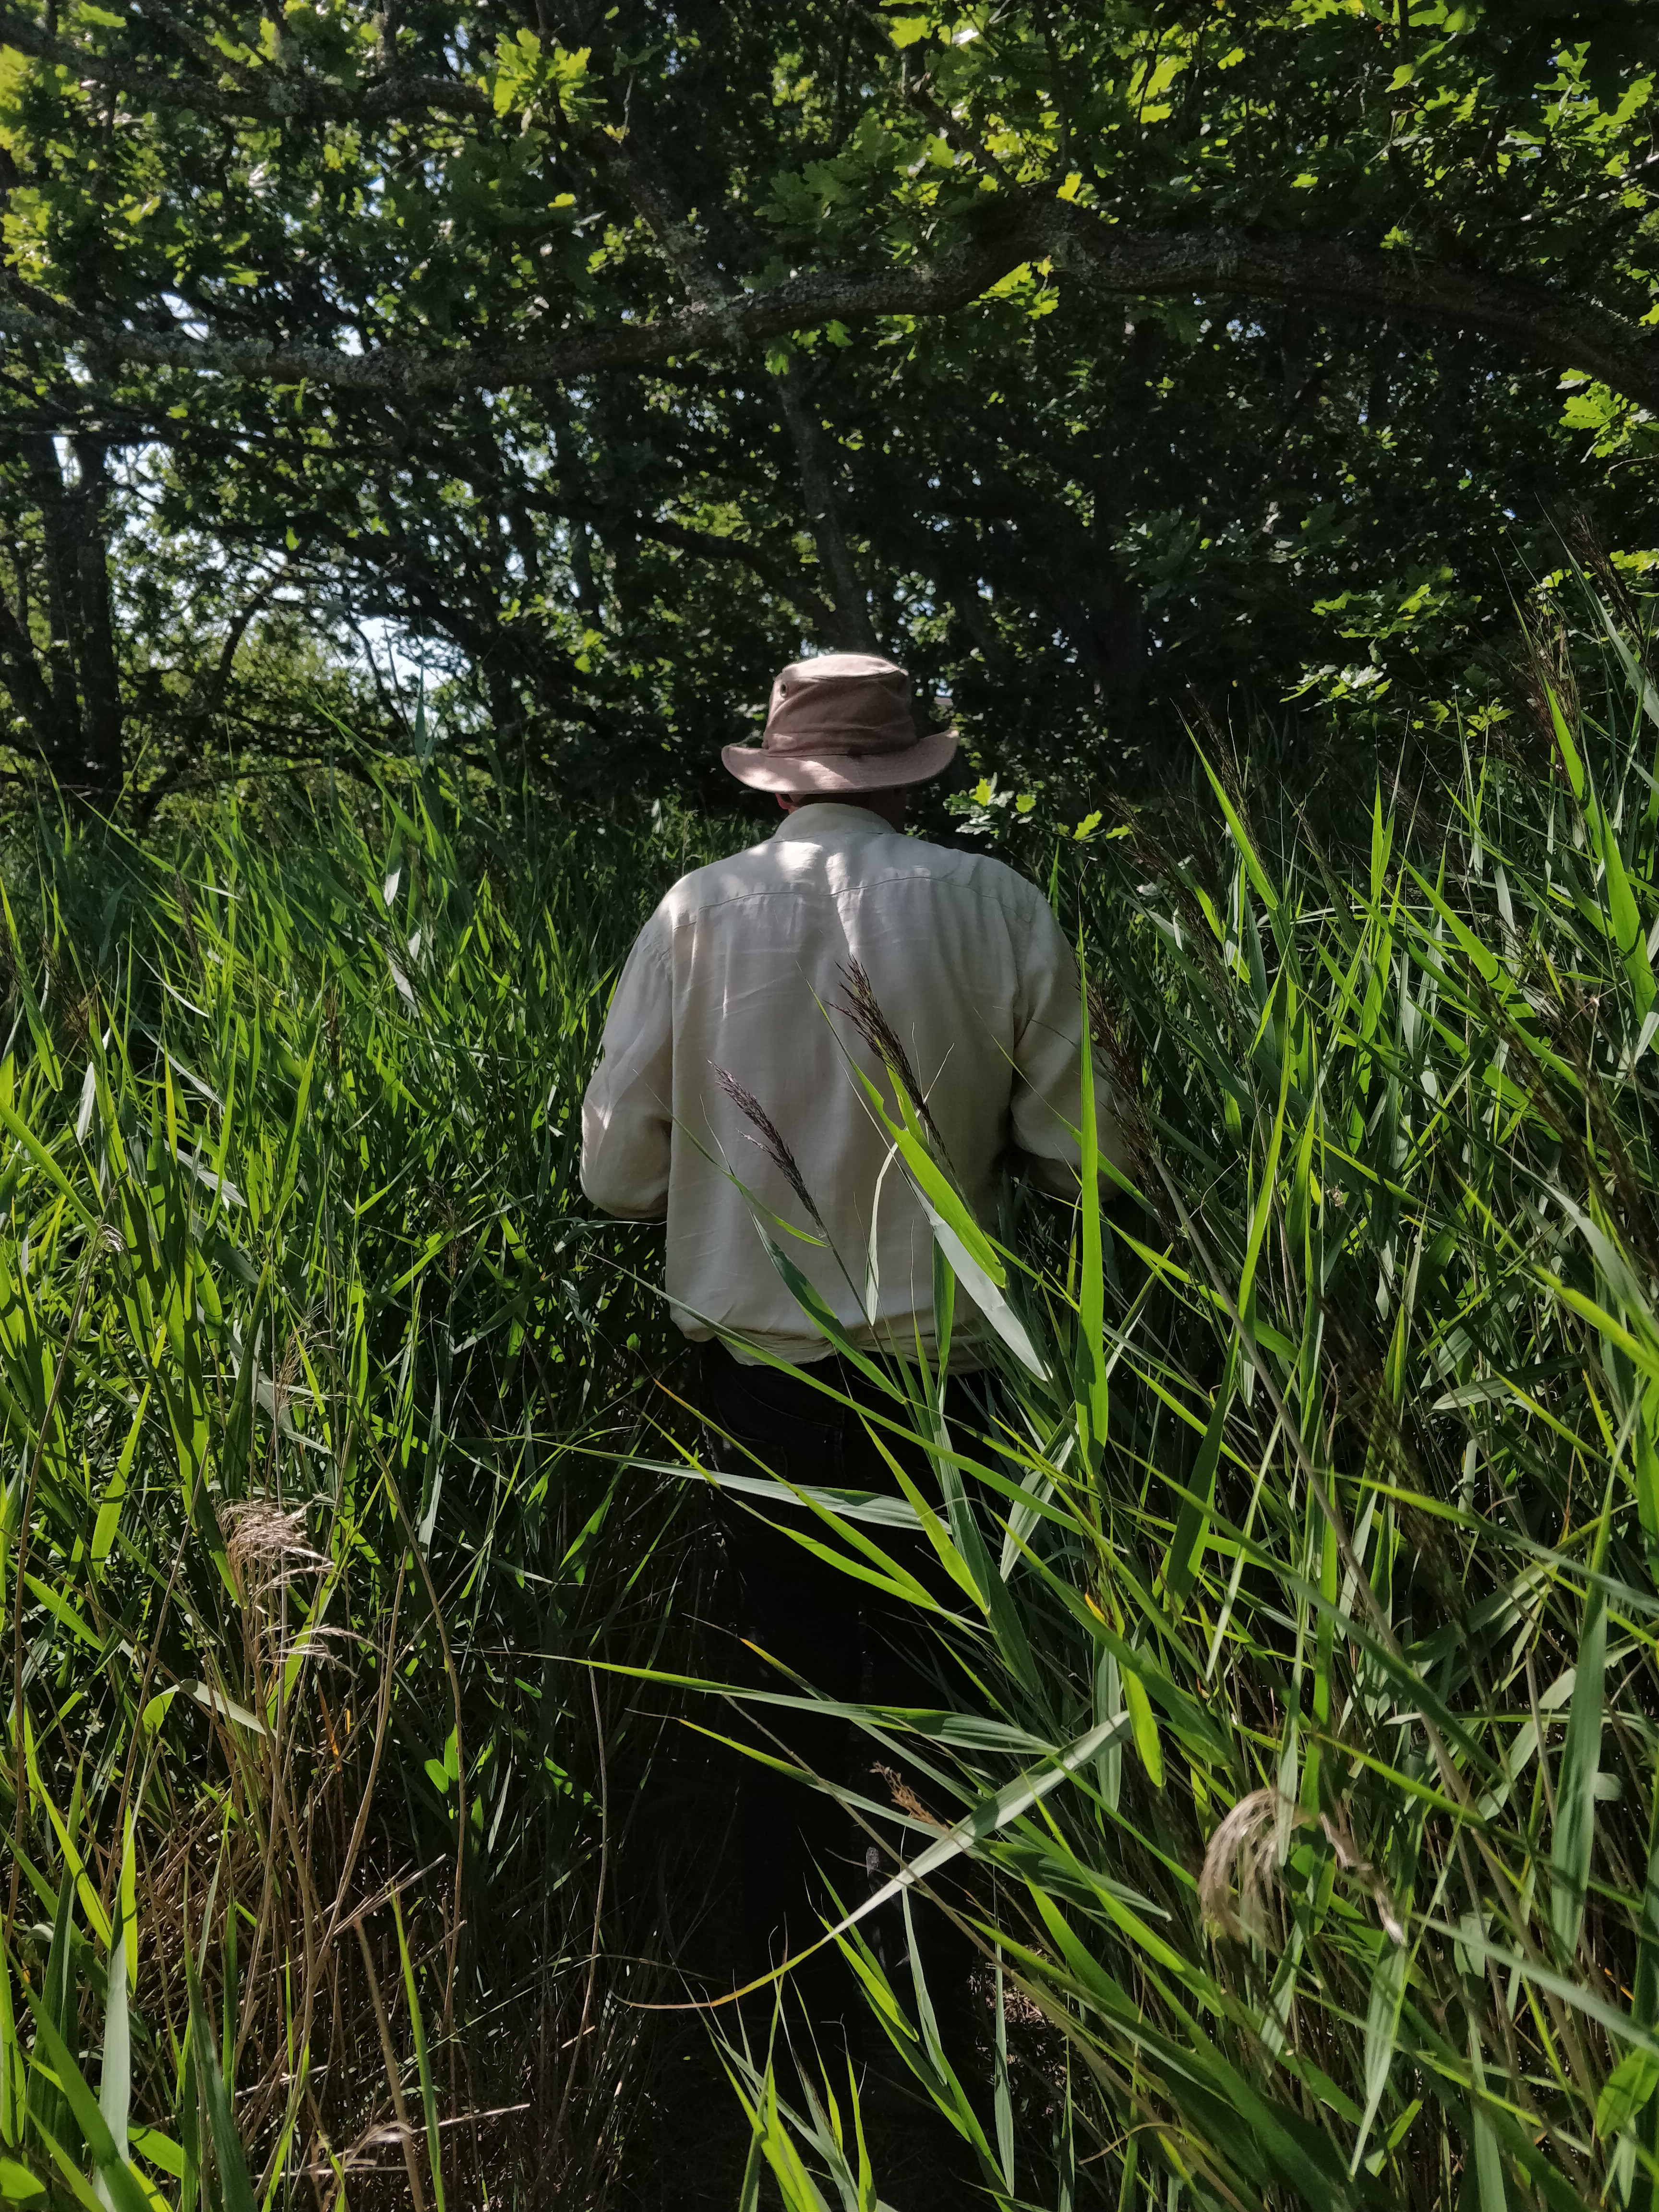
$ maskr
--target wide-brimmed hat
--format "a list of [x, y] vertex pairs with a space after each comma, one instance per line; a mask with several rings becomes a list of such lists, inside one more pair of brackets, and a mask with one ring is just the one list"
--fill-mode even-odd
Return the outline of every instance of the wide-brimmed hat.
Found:
[[740, 781], [758, 789], [798, 794], [872, 791], [918, 783], [940, 773], [954, 754], [958, 733], [953, 727], [918, 738], [911, 714], [911, 681], [904, 669], [878, 656], [859, 653], [831, 653], [791, 664], [775, 680], [760, 745], [729, 744], [722, 751], [723, 764]]

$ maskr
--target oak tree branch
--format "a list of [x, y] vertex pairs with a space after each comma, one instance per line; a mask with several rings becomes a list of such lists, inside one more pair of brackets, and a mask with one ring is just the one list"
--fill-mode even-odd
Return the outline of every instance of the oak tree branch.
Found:
[[[1086, 208], [1034, 194], [997, 209], [965, 244], [884, 268], [830, 267], [738, 295], [702, 283], [687, 307], [642, 321], [574, 322], [548, 339], [469, 347], [380, 347], [353, 354], [327, 344], [191, 336], [180, 326], [147, 328], [88, 314], [9, 279], [0, 299], [0, 328], [16, 338], [83, 348], [113, 362], [289, 384], [308, 382], [399, 402], [480, 390], [545, 385], [697, 355], [732, 355], [828, 322], [861, 323], [897, 315], [937, 317], [969, 303], [1022, 264], [1044, 260], [1105, 295], [1285, 300], [1336, 313], [1400, 317], [1483, 334], [1541, 368], [1581, 368], [1627, 398], [1659, 412], [1659, 343], [1644, 328], [1589, 300], [1506, 274], [1467, 270], [1399, 250], [1364, 252], [1305, 233], [1251, 234], [1211, 228], [1165, 231], [1109, 221]], [[0, 9], [0, 39], [13, 35]], [[652, 210], [672, 233], [667, 210]]]

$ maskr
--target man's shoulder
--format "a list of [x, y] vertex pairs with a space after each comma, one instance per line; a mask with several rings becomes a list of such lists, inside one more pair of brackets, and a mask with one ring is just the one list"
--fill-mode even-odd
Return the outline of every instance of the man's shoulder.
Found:
[[681, 921], [726, 902], [782, 886], [787, 872], [780, 864], [780, 850], [769, 838], [696, 868], [679, 878], [666, 893], [657, 911], [670, 922]]
[[894, 841], [904, 853], [904, 860], [896, 864], [902, 872], [922, 875], [940, 883], [956, 885], [967, 893], [1025, 911], [1046, 902], [1037, 886], [1016, 870], [991, 855], [957, 846], [944, 846], [914, 836]]
[[823, 873], [825, 890], [864, 887], [878, 892], [883, 886], [924, 883], [945, 896], [959, 895], [996, 902], [1013, 913], [1026, 916], [1045, 903], [1042, 892], [1028, 878], [988, 854], [933, 842], [919, 836], [898, 834], [858, 838], [835, 848], [838, 866], [825, 866], [825, 848], [808, 842], [771, 837], [690, 872], [672, 886], [658, 909], [659, 919], [670, 928], [691, 921], [717, 908], [775, 892], [797, 891], [814, 874]]

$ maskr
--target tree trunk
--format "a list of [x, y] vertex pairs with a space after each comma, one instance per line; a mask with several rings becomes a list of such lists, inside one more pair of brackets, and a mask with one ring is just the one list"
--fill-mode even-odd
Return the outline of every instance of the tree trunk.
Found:
[[21, 619], [13, 612], [0, 590], [0, 679], [9, 694], [14, 712], [27, 725], [28, 738], [23, 742], [44, 761], [55, 758], [55, 738], [59, 722], [53, 700], [42, 676], [27, 626], [26, 599], [19, 589], [25, 611]]
[[30, 486], [40, 515], [47, 632], [46, 669], [57, 721], [50, 750], [66, 781], [74, 781], [72, 764], [79, 761], [82, 749], [72, 640], [75, 614], [79, 600], [78, 570], [62, 471], [54, 440], [48, 434], [33, 434], [22, 441]]
[[30, 434], [21, 441], [28, 489], [40, 517], [46, 638], [43, 674], [24, 613], [0, 623], [0, 660], [15, 708], [37, 733], [42, 751], [65, 791], [102, 809], [113, 804], [120, 790], [124, 769], [124, 711], [114, 637], [106, 535], [110, 482], [104, 441], [83, 436], [72, 441], [76, 477], [66, 483], [58, 444], [49, 434]]
[[867, 598], [846, 538], [835, 492], [829, 450], [816, 410], [805, 397], [805, 380], [799, 361], [794, 361], [785, 374], [775, 379], [782, 416], [794, 447], [804, 503], [836, 619], [832, 642], [838, 650], [875, 654], [880, 651], [870, 616]]
[[82, 759], [88, 792], [105, 803], [112, 802], [121, 789], [124, 769], [124, 712], [115, 646], [107, 548], [107, 507], [111, 488], [105, 443], [92, 438], [76, 438], [74, 447], [82, 477], [76, 502], [80, 528], [76, 549], [78, 617], [76, 641], [82, 702]]

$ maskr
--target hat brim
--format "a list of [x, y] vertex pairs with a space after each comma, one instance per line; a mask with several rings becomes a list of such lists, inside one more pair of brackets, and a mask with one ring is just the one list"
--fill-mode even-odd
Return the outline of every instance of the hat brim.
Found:
[[947, 767], [957, 749], [958, 732], [954, 727], [924, 737], [913, 745], [892, 752], [857, 756], [838, 753], [785, 753], [757, 745], [731, 744], [722, 749], [722, 762], [732, 775], [750, 787], [767, 792], [828, 796], [900, 787], [929, 780]]

